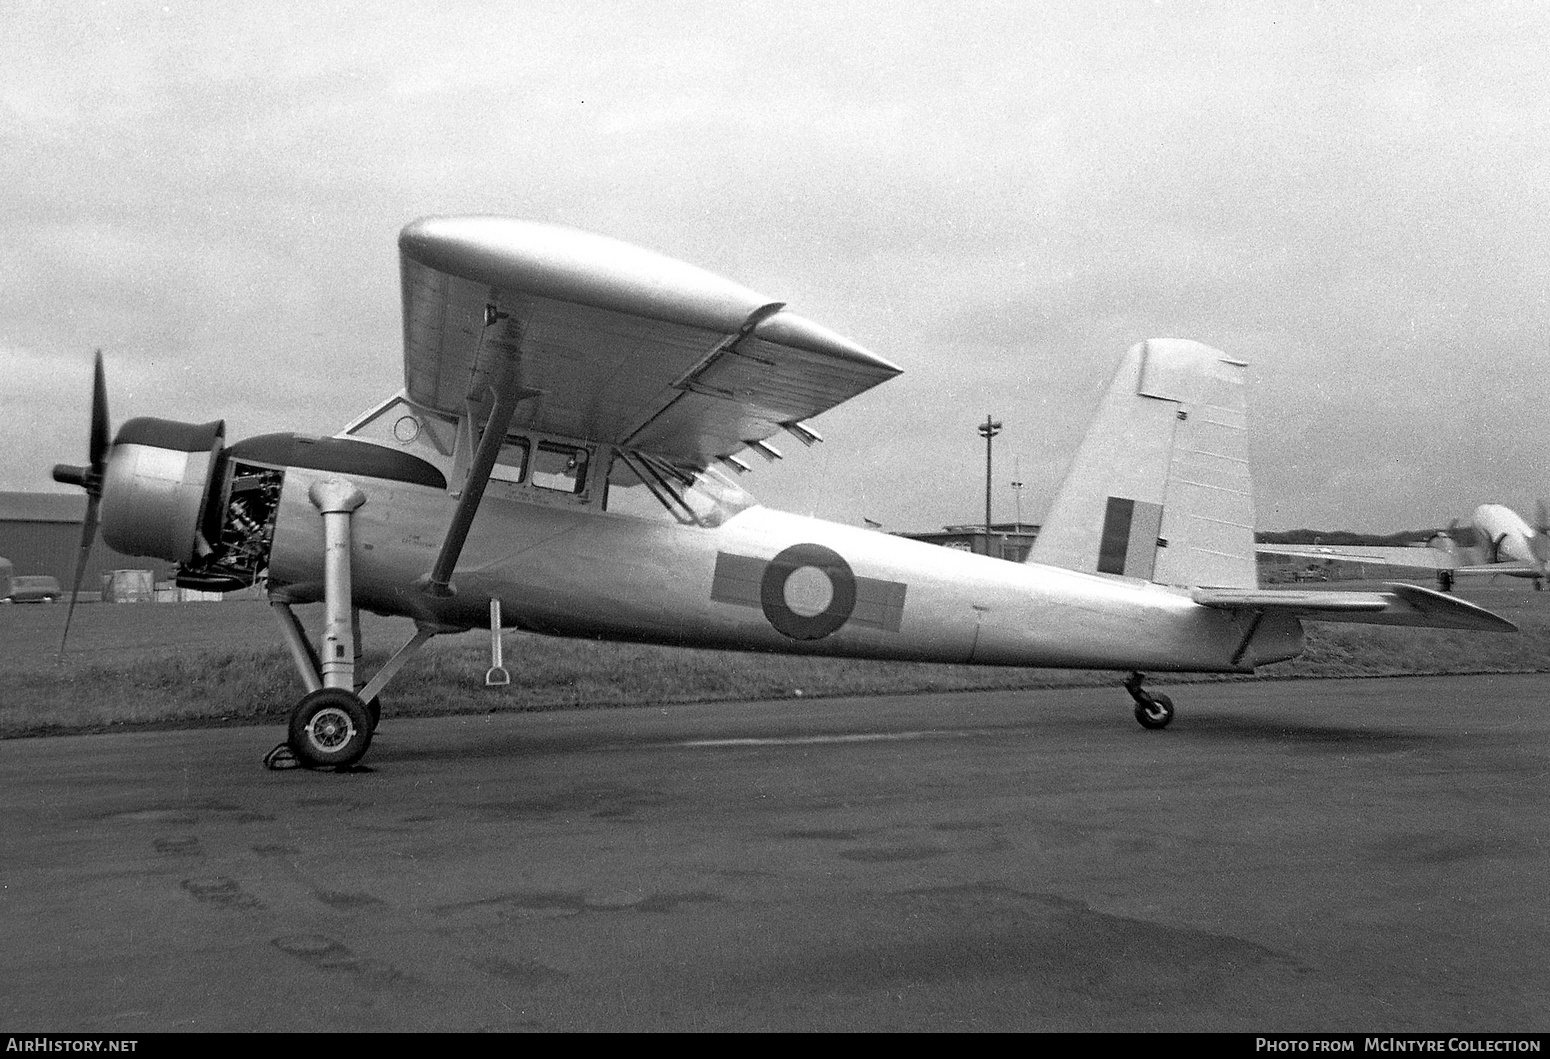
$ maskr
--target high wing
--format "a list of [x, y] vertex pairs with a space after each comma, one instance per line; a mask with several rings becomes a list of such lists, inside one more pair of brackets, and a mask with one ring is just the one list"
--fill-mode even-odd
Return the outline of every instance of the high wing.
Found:
[[1217, 609], [1257, 612], [1276, 612], [1299, 618], [1337, 622], [1438, 627], [1486, 631], [1517, 631], [1515, 625], [1489, 611], [1449, 595], [1408, 584], [1386, 584], [1383, 592], [1309, 591], [1196, 588], [1190, 595], [1196, 603]]
[[1332, 561], [1343, 561], [1417, 569], [1454, 570], [1460, 566], [1456, 556], [1434, 547], [1357, 546], [1345, 545], [1303, 545], [1255, 543], [1256, 553], [1306, 557]]
[[505, 387], [518, 403], [511, 426], [647, 451], [677, 463], [703, 467], [786, 429], [808, 442], [817, 436], [799, 424], [902, 371], [887, 360], [737, 284], [671, 258], [612, 239], [563, 227], [496, 217], [431, 217], [409, 224], [400, 235], [406, 395], [413, 403], [453, 416], [481, 412], [492, 388]]

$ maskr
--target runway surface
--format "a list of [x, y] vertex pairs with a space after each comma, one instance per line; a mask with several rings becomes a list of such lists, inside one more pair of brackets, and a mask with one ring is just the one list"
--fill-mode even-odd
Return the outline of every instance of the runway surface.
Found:
[[258, 760], [282, 735], [276, 727], [0, 741], [0, 1024], [11, 1032], [434, 1030], [1142, 1030], [1540, 1032], [1549, 1029], [1550, 721], [1543, 675], [1169, 685], [1180, 714], [1167, 732], [1142, 731], [1119, 688], [714, 705], [384, 722], [363, 769], [347, 774], [263, 771]]

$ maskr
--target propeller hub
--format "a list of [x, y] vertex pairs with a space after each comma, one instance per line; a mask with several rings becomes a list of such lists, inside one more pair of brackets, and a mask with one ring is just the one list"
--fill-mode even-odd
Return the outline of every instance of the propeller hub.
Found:
[[65, 464], [56, 464], [52, 473], [53, 480], [62, 484], [78, 486], [89, 491], [96, 485], [100, 483], [100, 476], [94, 474], [90, 467]]

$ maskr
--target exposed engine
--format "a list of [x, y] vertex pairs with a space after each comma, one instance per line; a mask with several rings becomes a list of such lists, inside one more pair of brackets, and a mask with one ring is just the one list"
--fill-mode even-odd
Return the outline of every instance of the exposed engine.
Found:
[[254, 584], [268, 565], [284, 474], [283, 470], [246, 464], [228, 457], [222, 460], [221, 476], [224, 480], [220, 503], [209, 504], [202, 542], [208, 548], [191, 561], [180, 564], [176, 577], [179, 586], [217, 591], [228, 591]]

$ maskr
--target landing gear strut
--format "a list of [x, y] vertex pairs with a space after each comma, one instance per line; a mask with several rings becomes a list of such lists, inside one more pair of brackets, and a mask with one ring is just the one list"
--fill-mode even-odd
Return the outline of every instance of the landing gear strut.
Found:
[[1142, 686], [1144, 675], [1133, 671], [1123, 686], [1135, 701], [1134, 715], [1139, 723], [1146, 729], [1163, 729], [1170, 723], [1174, 715], [1174, 707], [1170, 698], [1166, 694], [1146, 692]]
[[264, 764], [272, 770], [300, 765], [309, 769], [348, 768], [364, 757], [380, 718], [380, 692], [412, 653], [437, 632], [433, 626], [419, 625], [414, 635], [363, 688], [355, 685], [356, 662], [360, 652], [359, 612], [353, 605], [351, 581], [351, 517], [366, 497], [346, 480], [328, 480], [315, 483], [308, 495], [324, 519], [324, 596], [326, 619], [321, 655], [312, 647], [287, 601], [271, 599], [285, 641], [308, 692], [291, 712], [286, 741], [265, 756]]

